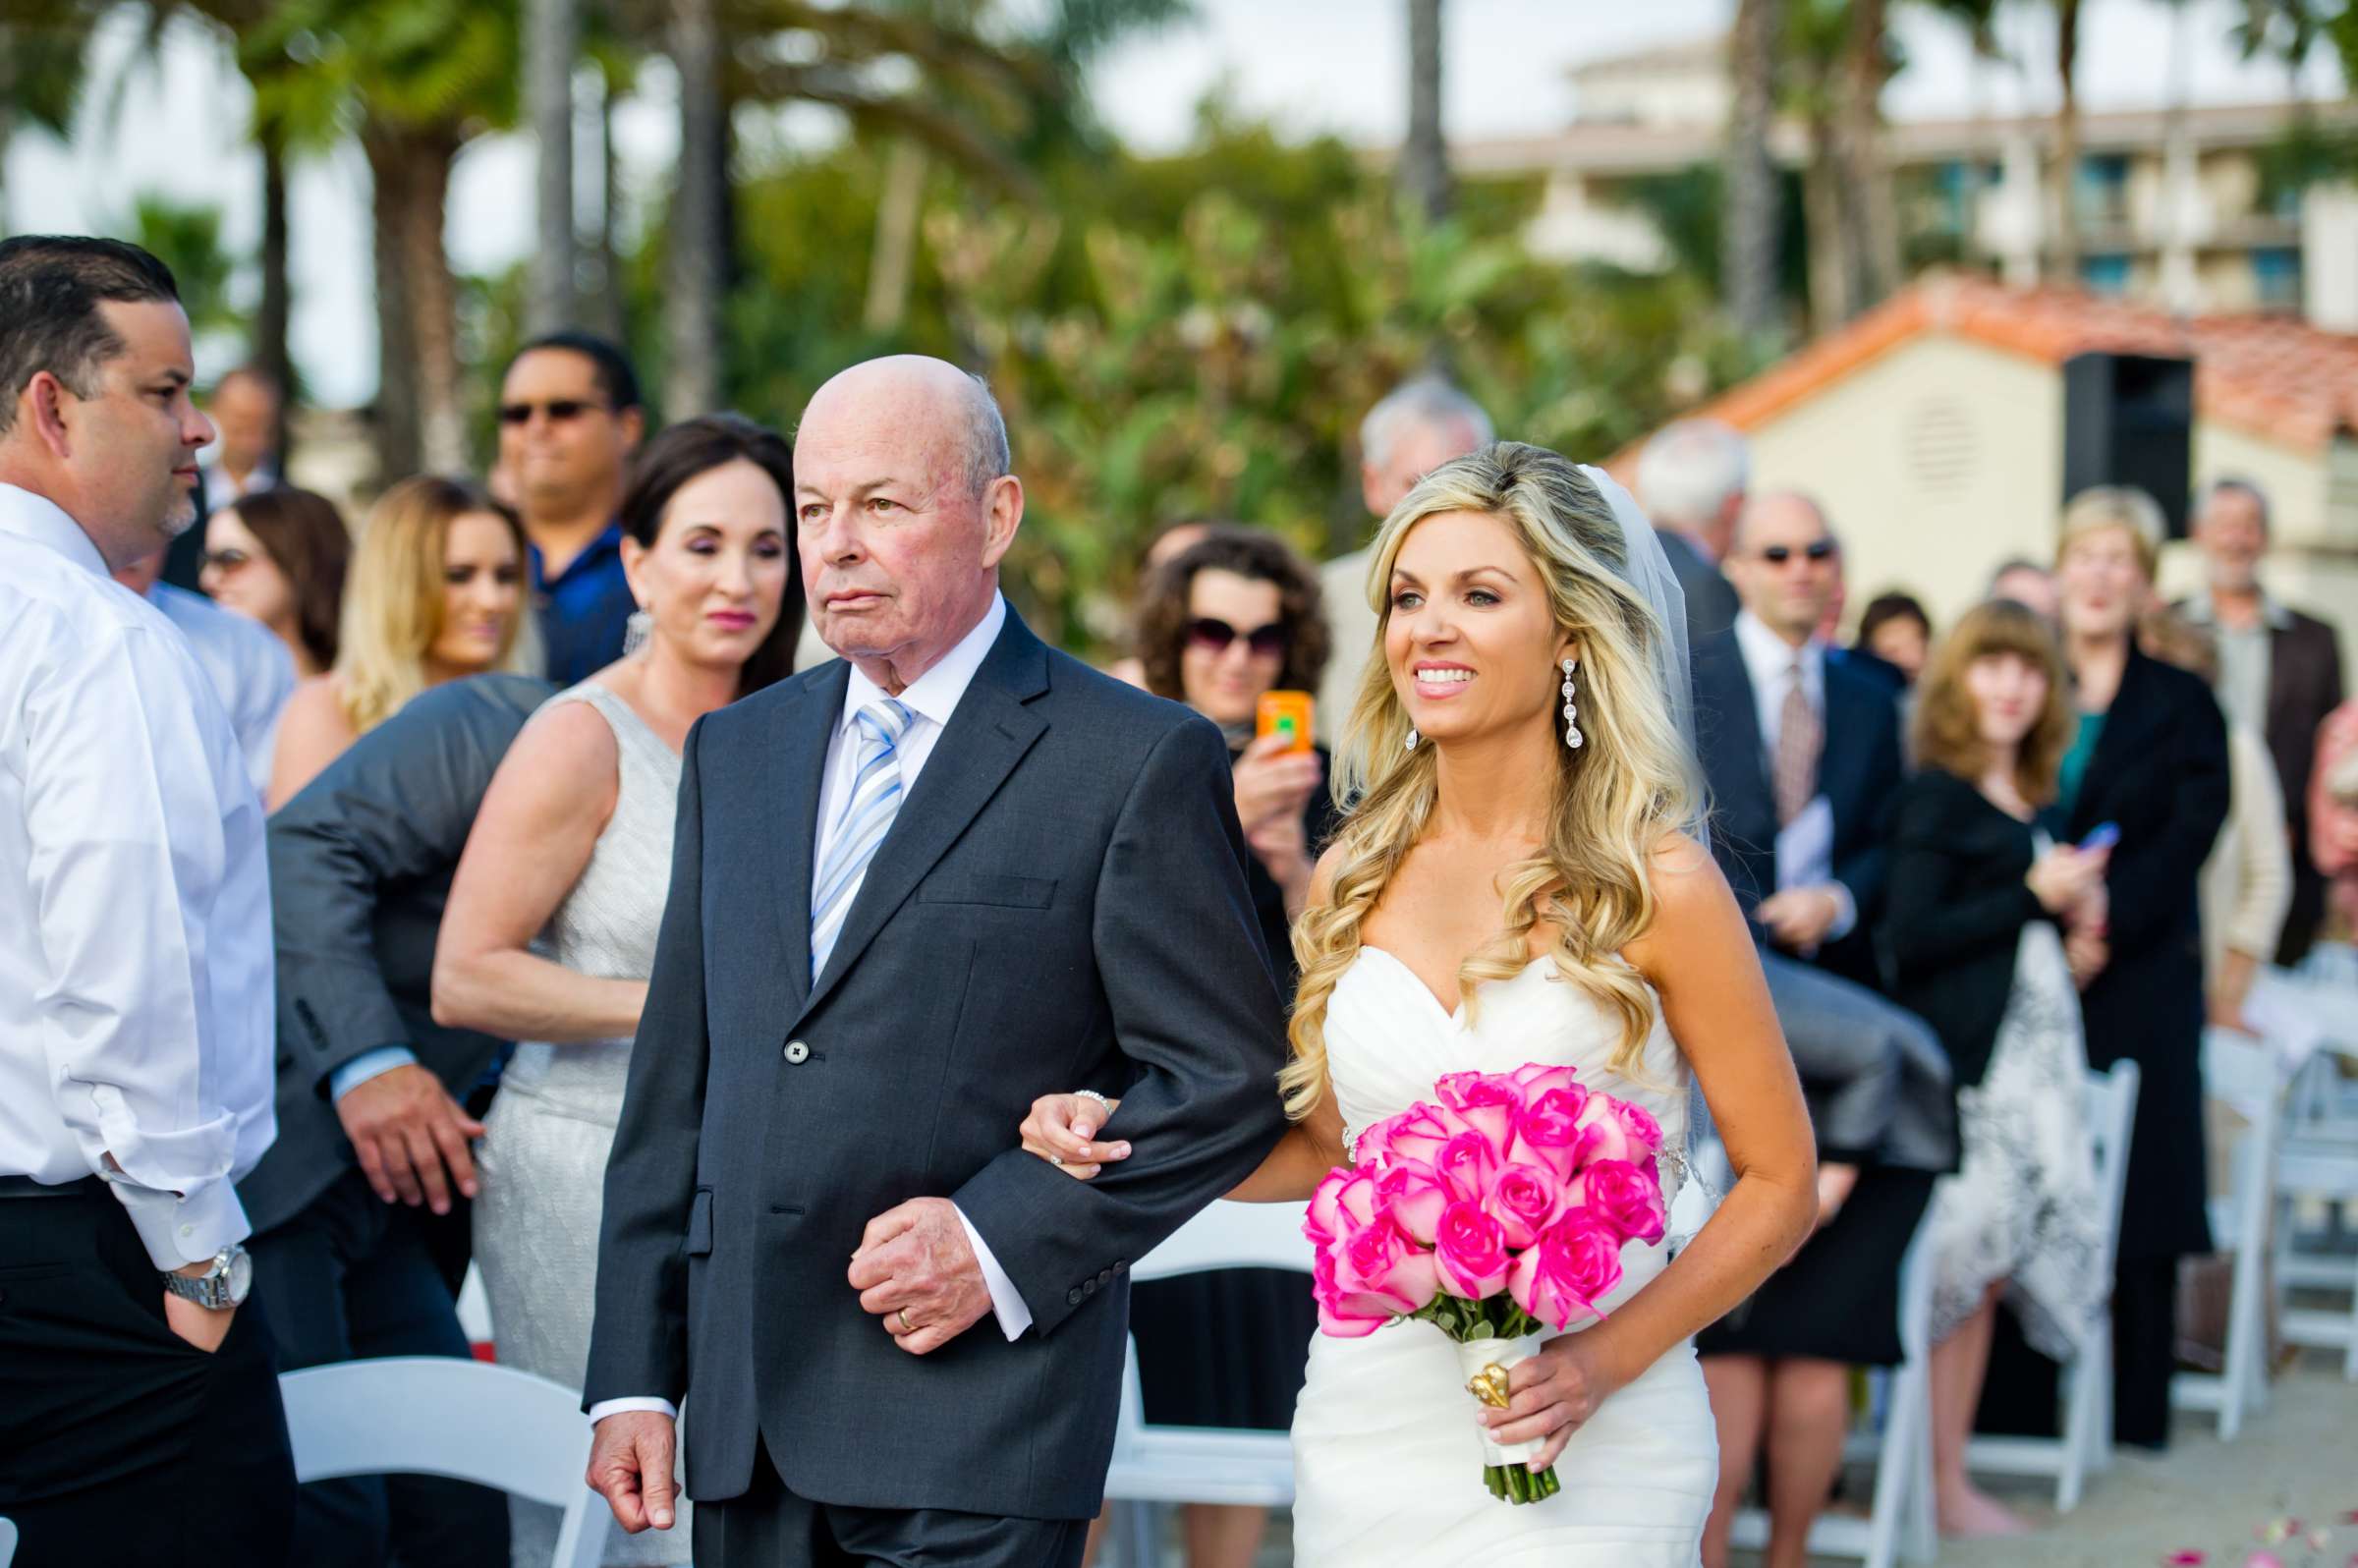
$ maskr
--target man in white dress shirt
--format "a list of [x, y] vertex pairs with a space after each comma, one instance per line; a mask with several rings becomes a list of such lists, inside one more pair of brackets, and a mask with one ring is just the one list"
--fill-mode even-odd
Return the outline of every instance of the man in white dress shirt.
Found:
[[294, 1484], [268, 1331], [243, 1304], [252, 1273], [240, 1245], [250, 1229], [234, 1189], [273, 1137], [272, 952], [260, 809], [221, 705], [184, 640], [154, 607], [108, 579], [193, 522], [196, 452], [213, 432], [190, 400], [191, 337], [170, 271], [140, 250], [110, 241], [26, 237], [0, 242], [0, 1512], [22, 1530], [19, 1565], [165, 1563], [190, 1557], [261, 1564], [285, 1561]]
[[267, 791], [279, 721], [295, 684], [294, 660], [286, 644], [256, 621], [220, 608], [204, 596], [161, 581], [165, 553], [158, 551], [112, 573], [117, 581], [148, 600], [182, 633], [223, 704], [256, 793]]

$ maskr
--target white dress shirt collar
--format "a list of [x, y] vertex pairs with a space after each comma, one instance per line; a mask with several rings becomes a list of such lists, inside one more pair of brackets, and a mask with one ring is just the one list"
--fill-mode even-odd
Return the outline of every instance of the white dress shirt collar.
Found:
[[[938, 729], [945, 727], [1005, 625], [1008, 612], [1003, 595], [995, 591], [983, 616], [949, 651], [900, 694], [897, 700], [915, 715]], [[838, 730], [848, 729], [862, 708], [888, 700], [888, 695], [854, 664], [851, 671]]]
[[1748, 609], [1739, 611], [1732, 628], [1752, 685], [1765, 756], [1773, 757], [1779, 732], [1784, 700], [1797, 657], [1799, 657], [1803, 692], [1812, 708], [1823, 716], [1825, 707], [1824, 693], [1825, 643], [1814, 636], [1797, 649], [1785, 642]]
[[47, 547], [101, 577], [110, 576], [104, 558], [86, 532], [66, 511], [46, 497], [11, 484], [0, 483], [0, 531]]

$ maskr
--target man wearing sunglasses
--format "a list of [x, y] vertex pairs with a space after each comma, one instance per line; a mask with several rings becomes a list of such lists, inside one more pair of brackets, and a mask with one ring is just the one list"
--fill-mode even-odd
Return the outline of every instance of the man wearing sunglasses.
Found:
[[631, 456], [644, 432], [644, 412], [636, 373], [620, 347], [590, 332], [563, 331], [533, 340], [517, 353], [504, 375], [498, 412], [500, 467], [530, 541], [532, 583], [552, 681], [570, 686], [620, 656], [635, 601], [622, 571], [618, 512]]

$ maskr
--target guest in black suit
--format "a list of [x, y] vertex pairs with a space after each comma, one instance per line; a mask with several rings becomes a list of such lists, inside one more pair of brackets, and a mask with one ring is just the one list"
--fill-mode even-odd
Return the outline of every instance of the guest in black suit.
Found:
[[2087, 1067], [2079, 1003], [2060, 936], [2062, 923], [2101, 923], [2107, 851], [2055, 844], [2032, 825], [2036, 808], [2053, 798], [2057, 766], [2073, 726], [2060, 652], [2045, 621], [2019, 603], [1993, 601], [1967, 613], [1925, 674], [1915, 729], [1922, 769], [1903, 786], [1896, 810], [1887, 935], [1897, 997], [1938, 1028], [1955, 1072], [1962, 1127], [1960, 1170], [1937, 1187], [1933, 1217], [1932, 1391], [1936, 1486], [1941, 1531], [1956, 1536], [2017, 1535], [2027, 1527], [1970, 1482], [1963, 1457], [1989, 1361], [2000, 1296], [2012, 1301], [2037, 1343], [2057, 1359], [2075, 1356], [2103, 1303], [2101, 1204], [2079, 1103]]
[[[1934, 1178], [1955, 1160], [1953, 1104], [1938, 1042], [1923, 1023], [1872, 993], [1878, 971], [1868, 932], [1885, 890], [1884, 816], [1901, 778], [1897, 710], [1890, 687], [1830, 657], [1820, 634], [1837, 580], [1837, 549], [1821, 509], [1801, 495], [1771, 493], [1746, 507], [1728, 565], [1745, 604], [1730, 631], [1697, 642], [1693, 658], [1699, 754], [1714, 804], [1712, 849], [1765, 944], [1764, 971], [1810, 1098], [1821, 1148], [1821, 1229], [1745, 1304], [1697, 1339], [1720, 1430], [1722, 1478], [1703, 1555], [1715, 1568], [1726, 1559], [1728, 1522], [1768, 1446], [1772, 1561], [1800, 1560], [1811, 1522], [1826, 1500], [1847, 1424], [1849, 1367], [1898, 1362], [1898, 1263], [1929, 1203]], [[1880, 1082], [1889, 1091], [1871, 1114], [1862, 1114], [1863, 1090]]]
[[[452, 876], [490, 777], [526, 719], [553, 690], [539, 679], [491, 673], [431, 688], [359, 740], [270, 818], [268, 827], [278, 983], [277, 1142], [238, 1191], [255, 1225], [256, 1292], [281, 1329], [283, 1362], [291, 1369], [377, 1355], [470, 1355], [451, 1291], [432, 1252], [437, 1220], [474, 1194], [470, 1142], [482, 1128], [459, 1104], [500, 1049], [492, 1036], [436, 1025], [429, 1007], [430, 963]], [[426, 1477], [310, 1483], [298, 1493], [295, 1561], [364, 1565], [385, 1561], [389, 1541], [405, 1562], [495, 1565], [507, 1562], [507, 1501], [496, 1491]]]
[[[1318, 574], [1275, 535], [1260, 530], [1214, 525], [1149, 573], [1137, 610], [1137, 647], [1147, 690], [1186, 704], [1222, 727], [1234, 759], [1235, 800], [1248, 844], [1246, 878], [1284, 1001], [1291, 1002], [1297, 977], [1290, 927], [1308, 898], [1313, 868], [1336, 823], [1324, 749], [1294, 751], [1284, 737], [1256, 738], [1259, 699], [1270, 690], [1317, 692], [1329, 647]], [[1157, 1425], [1288, 1429], [1305, 1377], [1308, 1346], [1318, 1327], [1316, 1307], [1294, 1271], [1239, 1268], [1141, 1284], [1133, 1289], [1131, 1319], [1147, 1420]], [[1247, 1568], [1257, 1556], [1267, 1517], [1261, 1507], [1195, 1503], [1184, 1508], [1189, 1568]]]
[[1676, 421], [1656, 435], [1639, 459], [1634, 490], [1656, 531], [1684, 597], [1691, 643], [1723, 633], [1732, 625], [1741, 605], [1736, 591], [1720, 569], [1729, 553], [1749, 483], [1749, 449], [1743, 437], [1721, 421], [1700, 419]]
[[2228, 719], [2265, 738], [2283, 793], [2294, 875], [2293, 894], [2274, 961], [2294, 965], [2305, 956], [2325, 917], [2325, 882], [2309, 850], [2307, 798], [2320, 725], [2342, 701], [2343, 684], [2337, 633], [2330, 624], [2279, 602], [2259, 583], [2258, 568], [2269, 542], [2269, 512], [2265, 494], [2249, 480], [2229, 478], [2212, 484], [2197, 514], [2193, 536], [2206, 561], [2207, 588], [2174, 606], [2191, 621], [2217, 633], [2220, 668], [2214, 688]]
[[2218, 704], [2200, 679], [2141, 654], [2132, 637], [2137, 616], [2150, 600], [2162, 524], [2159, 506], [2139, 490], [2104, 487], [2082, 493], [2065, 512], [2058, 556], [2064, 646], [2079, 715], [2073, 742], [2060, 766], [2058, 800], [2042, 817], [2057, 837], [2077, 842], [2101, 824], [2116, 823], [2120, 835], [2107, 868], [2108, 923], [2103, 934], [2078, 930], [2067, 945], [2083, 993], [2089, 1061], [2101, 1071], [2125, 1058], [2139, 1062], [2141, 1076], [2115, 1285], [2115, 1434], [2120, 1441], [2159, 1449], [2166, 1443], [2177, 1259], [2210, 1250], [2199, 1050], [2206, 1014], [2197, 877], [2226, 816], [2229, 783], [2225, 729]]

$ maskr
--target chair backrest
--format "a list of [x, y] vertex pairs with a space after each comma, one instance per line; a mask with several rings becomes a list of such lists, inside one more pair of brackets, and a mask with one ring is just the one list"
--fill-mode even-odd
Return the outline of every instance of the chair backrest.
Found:
[[2249, 1123], [2274, 1118], [2284, 1092], [2285, 1079], [2276, 1054], [2268, 1041], [2231, 1030], [2212, 1026], [2205, 1031], [2202, 1049], [2203, 1080], [2206, 1092], [2229, 1105]]
[[7, 1568], [14, 1556], [18, 1545], [18, 1529], [14, 1523], [5, 1518], [0, 1518], [0, 1568]]
[[2090, 1073], [2084, 1087], [2083, 1111], [2091, 1136], [2093, 1153], [2103, 1200], [2104, 1229], [2103, 1277], [2111, 1277], [2125, 1196], [2126, 1171], [2141, 1072], [2134, 1061], [2123, 1060], [2106, 1073]]
[[555, 1568], [580, 1568], [599, 1561], [609, 1520], [605, 1503], [586, 1485], [585, 1475], [592, 1435], [576, 1391], [517, 1370], [449, 1357], [369, 1358], [282, 1373], [280, 1380], [298, 1482], [393, 1473], [424, 1474], [480, 1484], [565, 1510]]
[[1269, 1267], [1311, 1273], [1314, 1262], [1314, 1249], [1302, 1230], [1307, 1204], [1251, 1204], [1217, 1201], [1207, 1206], [1131, 1267], [1133, 1280], [1152, 1280], [1218, 1269], [1244, 1267]]

